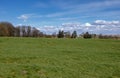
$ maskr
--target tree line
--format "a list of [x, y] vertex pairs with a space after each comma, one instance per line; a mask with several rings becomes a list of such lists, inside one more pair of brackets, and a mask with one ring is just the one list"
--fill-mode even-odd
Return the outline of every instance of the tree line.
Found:
[[42, 33], [44, 32], [39, 32], [41, 31], [37, 29], [37, 28], [29, 26], [23, 26], [25, 25], [21, 26], [16, 26], [16, 27], [11, 24], [12, 23], [6, 22], [0, 22], [0, 36], [3, 37], [1, 36], [5, 37], [3, 36], [14, 37], [45, 37], [49, 38], [53, 37], [64, 38], [64, 37], [75, 38], [77, 37], [77, 33], [78, 32], [74, 31], [71, 36], [70, 32], [65, 32], [60, 30], [58, 33], [59, 34], [55, 34], [49, 35]]
[[[67, 31], [69, 32], [64, 32], [63, 30], [59, 30], [57, 34], [55, 33], [54, 33], [51, 35], [45, 34], [36, 28], [35, 27], [27, 26], [22, 25], [24, 26], [16, 26], [16, 27], [11, 24], [12, 23], [6, 22], [0, 22], [0, 36], [3, 37], [5, 36], [10, 37], [39, 37], [54, 38], [76, 38], [79, 36], [78, 35], [76, 31], [73, 31], [71, 35], [71, 32]], [[112, 36], [113, 35], [101, 35], [103, 34], [98, 35], [94, 34], [90, 34], [89, 32], [85, 32], [85, 33], [80, 34], [79, 38], [80, 37], [87, 39], [92, 38], [108, 39], [116, 39], [120, 38], [120, 36], [116, 35]]]
[[0, 22], [0, 36], [4, 36], [13, 37], [37, 37], [42, 35], [43, 33], [38, 30], [37, 28], [29, 26], [18, 26], [14, 27], [11, 23], [7, 22]]

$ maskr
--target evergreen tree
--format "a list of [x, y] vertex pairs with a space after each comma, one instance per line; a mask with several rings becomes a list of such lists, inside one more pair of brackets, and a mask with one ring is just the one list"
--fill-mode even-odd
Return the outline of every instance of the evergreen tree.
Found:
[[76, 38], [77, 36], [77, 32], [75, 31], [73, 31], [71, 38]]
[[83, 36], [85, 39], [92, 38], [92, 36], [93, 35], [89, 34], [89, 32], [86, 32]]
[[64, 31], [59, 30], [58, 35], [57, 34], [58, 38], [63, 38], [64, 36]]

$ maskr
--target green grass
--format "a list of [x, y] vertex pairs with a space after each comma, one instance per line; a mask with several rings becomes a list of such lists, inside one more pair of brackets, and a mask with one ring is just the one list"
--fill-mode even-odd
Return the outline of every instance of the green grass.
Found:
[[0, 37], [0, 78], [120, 78], [120, 40], [116, 40], [90, 39], [60, 39], [32, 38], [16, 38]]

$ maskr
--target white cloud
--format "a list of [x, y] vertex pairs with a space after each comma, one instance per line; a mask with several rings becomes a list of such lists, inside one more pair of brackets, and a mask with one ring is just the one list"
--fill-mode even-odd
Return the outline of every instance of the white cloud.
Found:
[[90, 27], [92, 25], [89, 23], [85, 23], [85, 26]]
[[24, 20], [25, 23], [26, 21], [29, 17], [26, 15], [22, 15], [16, 18]]
[[16, 18], [23, 20], [25, 22], [35, 14], [23, 14], [18, 17]]
[[23, 20], [25, 23], [28, 19], [33, 18], [39, 18], [43, 17], [43, 16], [35, 14], [23, 14], [18, 17], [16, 18]]
[[21, 24], [14, 25], [17, 26], [22, 26], [24, 24], [19, 23]]
[[53, 26], [48, 26], [44, 25], [46, 26], [39, 27], [40, 31], [44, 32], [46, 34], [51, 34], [58, 31], [59, 29], [59, 27]]
[[40, 29], [42, 32], [49, 34], [51, 34], [55, 32], [57, 33], [59, 30], [70, 31], [71, 32], [75, 30], [81, 30], [82, 28], [81, 29], [82, 25], [81, 24], [77, 22], [72, 22], [74, 23], [64, 23], [59, 26], [41, 26]]
[[120, 25], [120, 21], [110, 21], [100, 20], [96, 20], [94, 23], [94, 24], [99, 25]]
[[61, 30], [73, 32], [75, 30], [79, 33], [77, 34], [81, 34], [83, 32], [87, 32], [87, 31], [91, 33], [102, 34], [120, 34], [120, 30], [119, 32], [120, 28], [120, 21], [109, 21], [101, 20], [97, 20], [92, 23], [88, 23], [88, 22], [83, 24], [79, 23], [75, 22], [77, 23], [64, 23], [59, 26], [44, 26], [42, 27], [41, 25], [40, 30], [48, 34], [51, 34], [55, 32], [57, 33], [60, 29]]
[[120, 28], [119, 29], [120, 25], [120, 21], [109, 21], [101, 20], [97, 20], [92, 24], [95, 28], [93, 29], [97, 29], [93, 32], [95, 32], [99, 33], [97, 32], [101, 33], [106, 34], [104, 33], [109, 34], [120, 34], [120, 30], [119, 32]]

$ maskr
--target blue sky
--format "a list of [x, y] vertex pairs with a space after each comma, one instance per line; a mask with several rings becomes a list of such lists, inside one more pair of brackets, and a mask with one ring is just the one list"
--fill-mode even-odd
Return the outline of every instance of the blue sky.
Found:
[[56, 32], [60, 29], [66, 30], [67, 31], [71, 31], [76, 30], [80, 33], [87, 31], [91, 32], [91, 33], [116, 34], [120, 34], [120, 0], [0, 0], [0, 21], [8, 21], [15, 25], [30, 25], [38, 28], [42, 31], [46, 33], [53, 33], [53, 31], [57, 31]]

